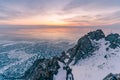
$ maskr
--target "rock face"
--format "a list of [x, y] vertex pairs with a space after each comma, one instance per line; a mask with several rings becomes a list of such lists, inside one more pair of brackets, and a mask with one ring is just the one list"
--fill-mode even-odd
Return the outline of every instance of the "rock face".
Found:
[[120, 35], [118, 34], [111, 34], [113, 33], [109, 34], [109, 35], [105, 37], [105, 40], [110, 42], [112, 44], [108, 47], [115, 49], [116, 47], [120, 47], [119, 45], [120, 43]]
[[91, 32], [89, 32], [87, 36], [89, 36], [89, 38], [93, 40], [98, 40], [96, 41], [100, 40], [100, 39], [105, 37], [105, 36], [102, 30], [98, 29], [98, 30]]
[[111, 73], [107, 75], [103, 80], [120, 80], [120, 74], [113, 74]]
[[32, 65], [30, 69], [26, 71], [25, 76], [24, 74], [23, 79], [28, 80], [53, 80], [53, 75], [56, 74], [57, 74], [58, 70], [60, 67], [58, 64], [58, 63], [57, 59], [58, 60], [57, 58], [52, 58], [54, 59], [40, 59], [36, 61], [35, 62], [33, 65], [33, 67]]
[[74, 64], [75, 64], [79, 61], [77, 60], [83, 59], [93, 54], [91, 53], [94, 52], [97, 48], [97, 46], [96, 46], [94, 41], [92, 40], [96, 40], [97, 41], [103, 38], [105, 38], [105, 36], [103, 32], [101, 31], [103, 30], [95, 30], [97, 31], [90, 32], [86, 35], [80, 38], [75, 46], [75, 47], [72, 48], [67, 51], [70, 55], [70, 59], [68, 63], [69, 64], [73, 59], [74, 57], [75, 61]]

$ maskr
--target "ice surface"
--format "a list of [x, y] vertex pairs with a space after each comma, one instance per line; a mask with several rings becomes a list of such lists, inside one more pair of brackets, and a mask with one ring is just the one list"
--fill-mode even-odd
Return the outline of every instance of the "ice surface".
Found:
[[67, 42], [59, 42], [53, 43], [45, 42], [41, 41], [43, 42], [36, 42], [32, 41], [34, 42], [26, 41], [0, 41], [0, 80], [2, 79], [2, 75], [7, 76], [5, 77], [9, 78], [13, 77], [18, 78], [24, 75], [24, 73], [27, 69], [31, 67], [35, 60], [39, 58], [50, 58], [54, 56], [59, 56], [63, 50], [67, 50], [72, 44], [70, 44]]

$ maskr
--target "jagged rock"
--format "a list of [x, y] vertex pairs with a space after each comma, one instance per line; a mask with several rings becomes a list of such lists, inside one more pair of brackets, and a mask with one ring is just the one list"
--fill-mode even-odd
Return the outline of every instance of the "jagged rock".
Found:
[[60, 54], [62, 55], [58, 58], [60, 62], [65, 63], [65, 59], [69, 59], [69, 56], [65, 54], [67, 53], [64, 51]]
[[92, 32], [89, 32], [88, 34], [89, 38], [93, 40], [98, 40], [96, 41], [100, 40], [100, 39], [105, 37], [105, 36], [102, 30], [100, 29], [97, 30]]
[[26, 80], [53, 80], [53, 75], [56, 74], [57, 74], [58, 70], [60, 67], [57, 60], [59, 59], [55, 58], [52, 58], [54, 59], [40, 59], [36, 61], [35, 62], [33, 65], [34, 66], [30, 66], [32, 67], [26, 71], [24, 76], [22, 77]]
[[120, 74], [113, 74], [111, 73], [107, 75], [103, 80], [120, 80]]
[[105, 37], [104, 32], [103, 34], [102, 30], [97, 30], [92, 32], [91, 32], [86, 35], [82, 37], [78, 40], [77, 45], [74, 45], [76, 46], [72, 48], [67, 51], [70, 55], [71, 56], [69, 62], [68, 60], [68, 65], [73, 59], [74, 57], [75, 59], [75, 63], [73, 64], [75, 64], [79, 61], [77, 60], [83, 59], [93, 54], [91, 54], [91, 53], [96, 50], [97, 46], [93, 45], [96, 43], [93, 44], [93, 40], [97, 40], [101, 39]]
[[74, 78], [72, 73], [72, 69], [67, 65], [68, 66], [62, 67], [66, 70], [67, 74], [66, 72], [67, 76], [66, 74], [66, 80], [74, 80]]
[[94, 45], [93, 47], [91, 40], [87, 37], [89, 36], [85, 36], [80, 39], [78, 41], [76, 50], [75, 61], [76, 63], [79, 59], [83, 58], [83, 59], [87, 57], [90, 53], [94, 51]]
[[114, 48], [119, 47], [120, 43], [120, 35], [118, 34], [114, 34], [113, 33], [109, 34], [109, 35], [105, 37], [105, 40], [110, 42], [111, 44], [108, 46], [111, 48], [116, 49]]
[[108, 35], [105, 37], [105, 40], [112, 42], [115, 42], [116, 38], [117, 40], [119, 36], [120, 35], [116, 33], [114, 34], [112, 33]]

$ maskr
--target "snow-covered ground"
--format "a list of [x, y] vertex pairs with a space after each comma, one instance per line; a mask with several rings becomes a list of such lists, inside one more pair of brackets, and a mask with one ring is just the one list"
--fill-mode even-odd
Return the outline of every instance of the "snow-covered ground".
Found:
[[107, 45], [106, 44], [105, 46], [106, 42], [103, 38], [102, 40], [98, 41], [100, 47], [99, 50], [95, 51], [93, 56], [90, 57], [86, 59], [79, 61], [80, 62], [76, 65], [71, 65], [70, 67], [72, 68], [72, 72], [74, 76], [74, 80], [101, 80], [107, 75], [110, 73], [120, 73], [120, 48], [112, 49], [110, 48], [107, 52], [106, 49], [109, 45], [109, 41]]
[[[115, 73], [120, 73], [120, 48], [116, 47], [118, 48], [114, 49], [109, 48], [108, 50], [105, 48], [108, 48], [110, 44], [109, 42], [104, 40], [105, 39], [102, 39], [98, 41], [93, 41], [99, 44], [96, 45], [99, 45], [99, 49], [92, 53], [94, 54], [92, 56], [82, 60], [80, 60], [78, 61], [80, 62], [75, 65], [72, 64], [72, 63], [69, 65], [72, 70], [72, 73], [74, 77], [74, 80], [103, 80], [104, 77], [110, 73], [117, 74]], [[59, 70], [58, 74], [54, 76], [54, 80], [66, 80], [66, 72], [67, 71], [63, 70], [63, 68], [65, 65], [59, 62], [59, 64], [61, 67]]]
[[56, 75], [54, 75], [54, 80], [66, 80], [66, 70], [63, 69], [63, 68], [65, 65], [63, 63], [59, 62], [60, 68], [58, 71], [58, 74]]

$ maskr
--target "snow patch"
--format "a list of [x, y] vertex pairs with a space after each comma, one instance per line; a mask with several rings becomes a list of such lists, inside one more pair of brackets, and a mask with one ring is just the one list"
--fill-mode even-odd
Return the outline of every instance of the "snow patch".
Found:
[[59, 62], [60, 68], [58, 71], [58, 74], [56, 75], [54, 75], [54, 80], [66, 80], [66, 70], [63, 69], [64, 65], [63, 63]]

